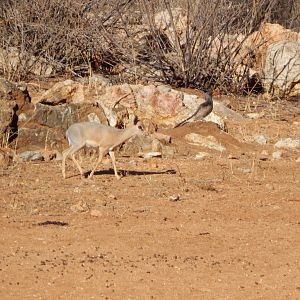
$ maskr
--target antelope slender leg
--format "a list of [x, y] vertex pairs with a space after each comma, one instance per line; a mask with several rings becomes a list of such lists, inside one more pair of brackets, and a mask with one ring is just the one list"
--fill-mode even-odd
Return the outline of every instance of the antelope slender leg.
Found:
[[109, 154], [111, 158], [113, 167], [114, 169], [115, 177], [118, 179], [122, 178], [118, 175], [118, 174], [116, 166], [115, 157], [114, 153], [113, 151], [109, 151]]
[[103, 153], [99, 148], [99, 154], [98, 159], [96, 163], [94, 168], [89, 175], [88, 178], [91, 179], [98, 166], [102, 160], [103, 158]]
[[63, 152], [62, 165], [62, 170], [63, 178], [66, 178], [65, 172], [65, 168], [66, 158], [70, 155], [73, 161], [80, 172], [80, 173], [82, 177], [82, 173], [83, 175], [82, 169], [77, 161], [74, 156], [74, 153], [81, 149], [84, 146], [80, 145], [76, 145], [76, 146], [73, 145], [71, 146]]

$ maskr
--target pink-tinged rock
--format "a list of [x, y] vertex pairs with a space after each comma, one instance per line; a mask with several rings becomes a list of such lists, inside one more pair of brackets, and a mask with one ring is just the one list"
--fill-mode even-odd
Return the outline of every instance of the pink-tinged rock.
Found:
[[156, 112], [163, 116], [171, 116], [176, 114], [178, 109], [182, 106], [182, 101], [180, 97], [178, 97], [178, 94], [168, 92], [161, 94], [157, 93], [153, 95], [149, 98], [149, 102]]
[[124, 84], [122, 85], [118, 85], [110, 86], [106, 88], [105, 93], [98, 97], [98, 101], [102, 104], [109, 109], [112, 109], [118, 106], [118, 104], [119, 104], [128, 109], [132, 109], [133, 110], [137, 108], [136, 103], [134, 95], [134, 86], [128, 84]]

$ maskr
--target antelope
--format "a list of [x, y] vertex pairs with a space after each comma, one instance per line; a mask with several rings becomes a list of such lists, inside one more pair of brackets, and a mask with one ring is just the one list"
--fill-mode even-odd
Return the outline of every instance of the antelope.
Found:
[[98, 159], [93, 169], [87, 178], [91, 179], [98, 166], [101, 162], [104, 156], [109, 153], [114, 170], [115, 178], [120, 179], [117, 171], [114, 152], [113, 149], [130, 139], [131, 137], [142, 134], [142, 127], [140, 121], [136, 125], [132, 125], [124, 129], [119, 129], [109, 126], [93, 122], [82, 122], [80, 123], [76, 123], [72, 125], [67, 129], [66, 134], [70, 147], [62, 152], [62, 172], [63, 178], [66, 178], [65, 167], [66, 158], [70, 156], [80, 173], [83, 179], [83, 171], [79, 163], [75, 158], [74, 154], [85, 146], [90, 147], [97, 147], [99, 150], [99, 154]]

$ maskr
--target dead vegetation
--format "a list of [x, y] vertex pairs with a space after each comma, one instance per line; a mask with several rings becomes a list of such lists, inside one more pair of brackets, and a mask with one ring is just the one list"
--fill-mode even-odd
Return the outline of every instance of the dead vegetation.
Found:
[[[227, 92], [252, 92], [257, 88], [250, 78], [247, 64], [241, 71], [240, 67], [244, 60], [251, 59], [251, 52], [240, 54], [240, 50], [247, 36], [264, 21], [280, 21], [280, 17], [285, 16], [283, 20], [286, 26], [297, 26], [297, 0], [287, 1], [290, 5], [287, 10], [286, 1], [277, 0], [249, 1], [230, 1], [224, 0], [206, 1], [176, 1], [158, 0], [154, 1], [138, 0], [93, 1], [21, 0], [5, 0], [0, 5], [0, 59], [2, 63], [1, 75], [8, 79], [16, 81], [42, 77], [62, 75], [73, 76], [87, 76], [94, 72], [100, 72], [108, 75], [116, 82], [135, 82], [143, 80], [155, 80], [179, 86], [191, 86], [202, 88], [218, 88]], [[281, 15], [280, 10], [286, 13]]]

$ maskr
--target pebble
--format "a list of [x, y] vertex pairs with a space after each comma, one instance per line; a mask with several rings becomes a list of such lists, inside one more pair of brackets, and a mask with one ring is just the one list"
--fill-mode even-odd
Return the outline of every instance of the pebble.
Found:
[[251, 173], [251, 169], [247, 168], [238, 168], [238, 170], [245, 174]]
[[300, 147], [300, 139], [284, 138], [286, 139], [282, 139], [277, 142], [274, 146], [277, 148], [295, 148]]
[[79, 201], [77, 204], [73, 205], [70, 207], [71, 211], [76, 213], [80, 212], [84, 212], [89, 210], [87, 203], [82, 201]]
[[146, 152], [148, 153], [143, 153], [138, 156], [145, 158], [146, 159], [147, 159], [155, 157], [162, 157], [162, 156], [161, 152]]
[[280, 151], [276, 151], [272, 153], [272, 158], [275, 159], [280, 159], [282, 156], [282, 152]]
[[253, 138], [255, 142], [261, 145], [263, 145], [267, 144], [267, 138], [263, 135], [255, 135]]
[[196, 160], [203, 160], [204, 158], [209, 156], [210, 155], [206, 152], [198, 152], [195, 157]]
[[94, 209], [90, 211], [90, 215], [94, 217], [101, 217], [102, 216], [102, 212], [96, 209]]
[[263, 111], [262, 113], [250, 113], [246, 114], [247, 117], [251, 119], [256, 119], [260, 118], [264, 116], [264, 115]]
[[271, 191], [272, 190], [274, 190], [274, 186], [272, 184], [268, 183], [265, 185], [266, 189], [267, 189]]
[[259, 160], [265, 161], [269, 159], [269, 153], [265, 150], [263, 150], [260, 155], [259, 158]]
[[180, 201], [180, 195], [173, 195], [169, 197], [169, 201], [175, 202]]
[[42, 160], [44, 159], [42, 153], [38, 151], [25, 151], [21, 153], [17, 156], [23, 161], [35, 161]]

